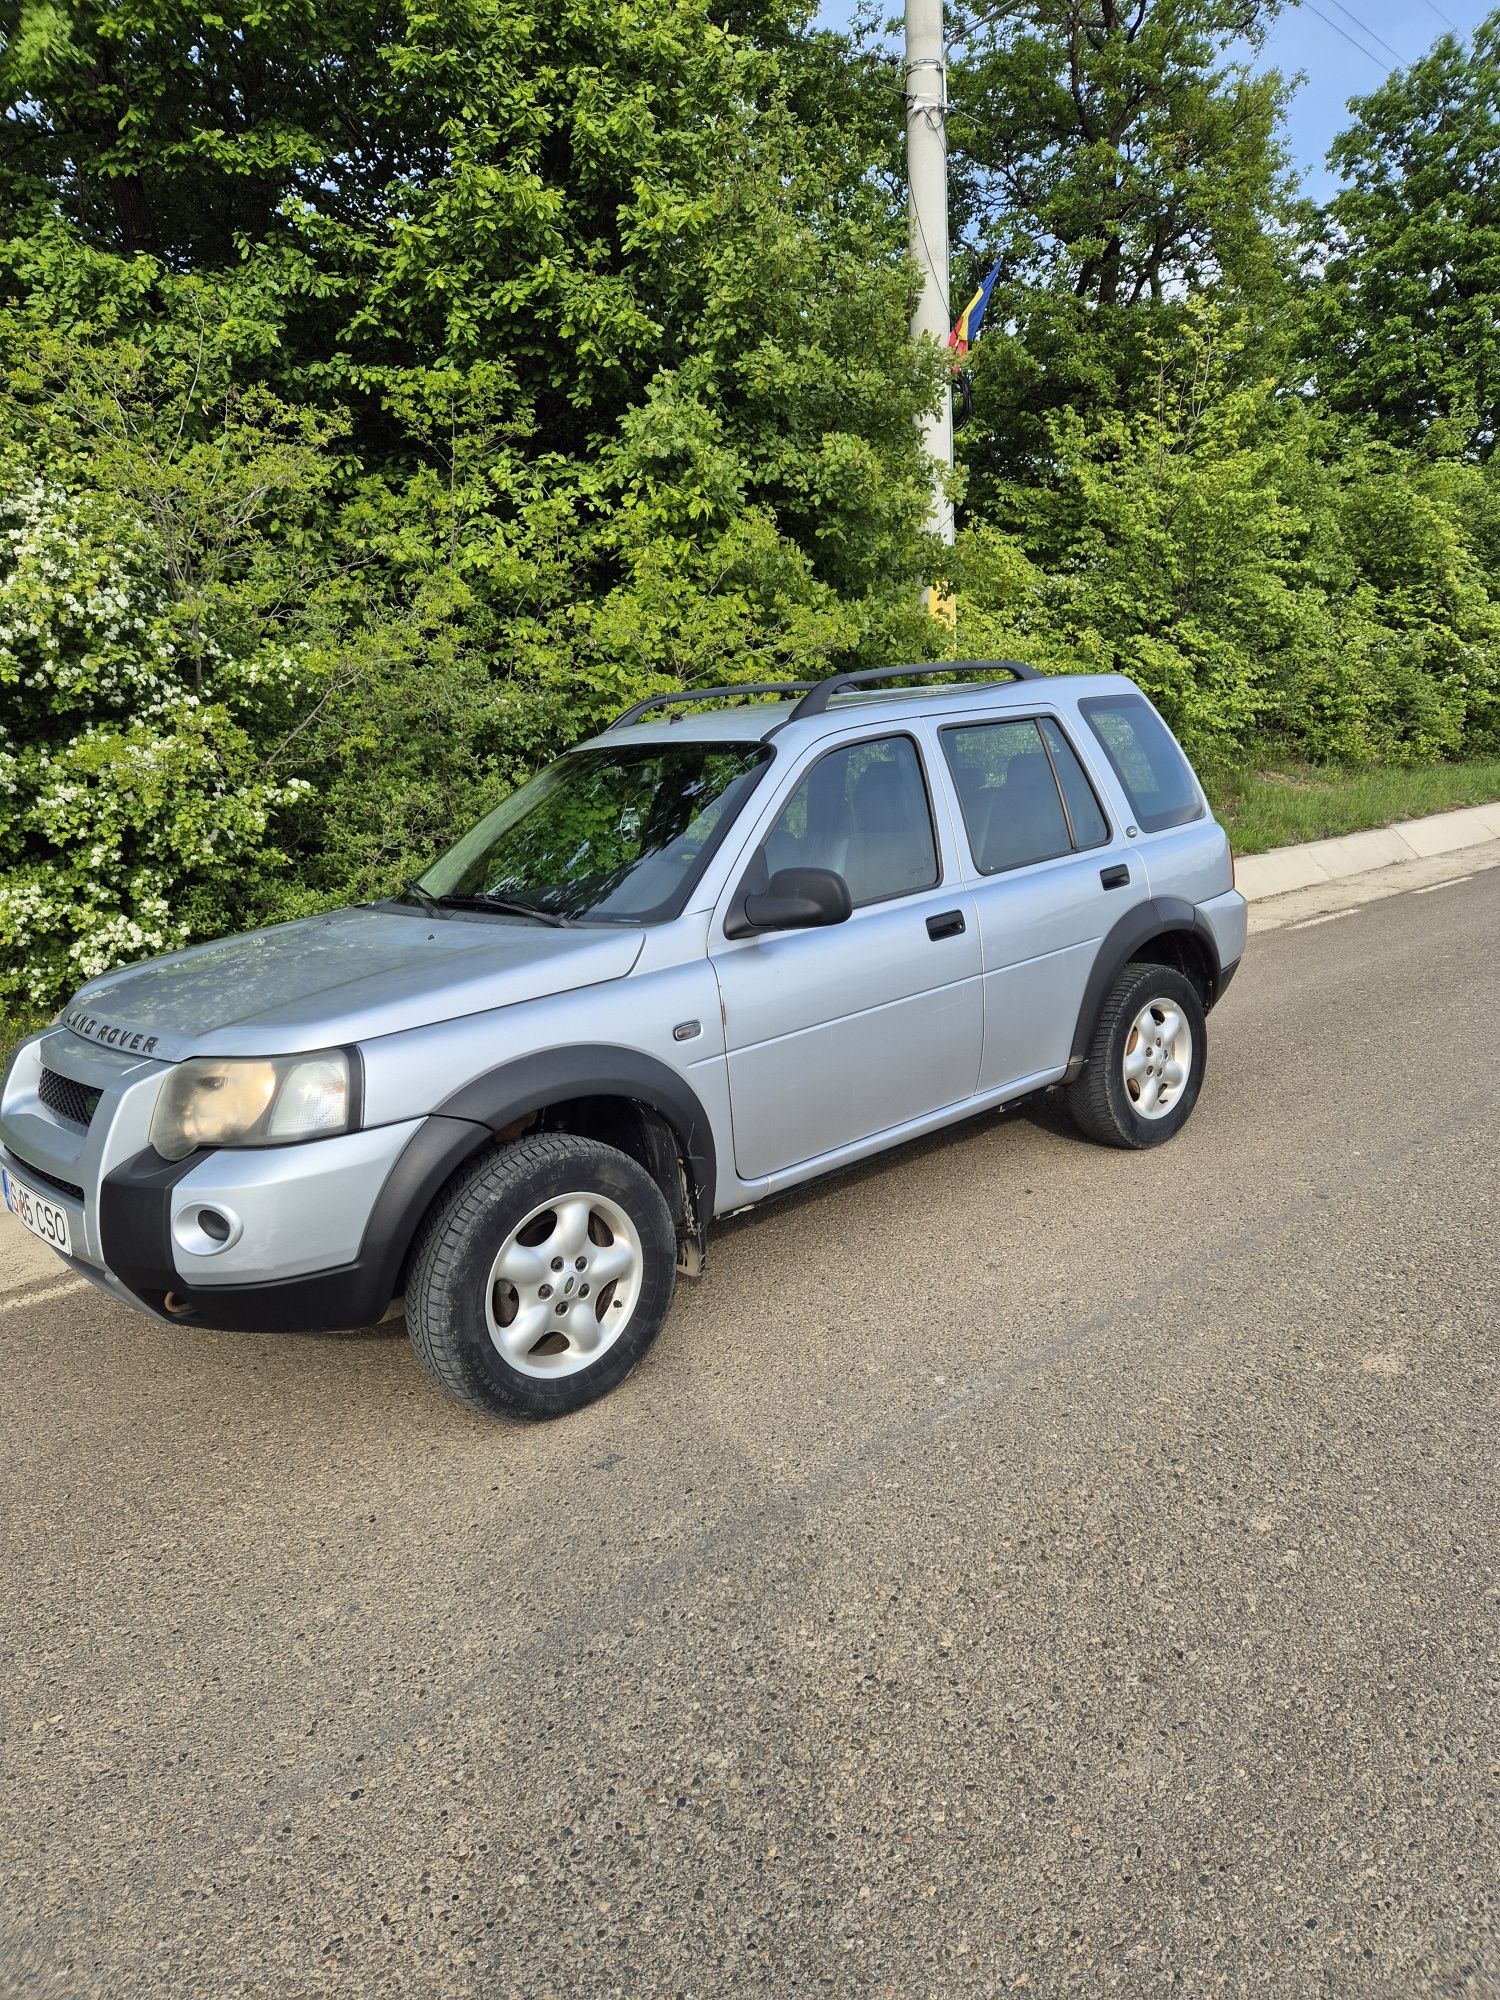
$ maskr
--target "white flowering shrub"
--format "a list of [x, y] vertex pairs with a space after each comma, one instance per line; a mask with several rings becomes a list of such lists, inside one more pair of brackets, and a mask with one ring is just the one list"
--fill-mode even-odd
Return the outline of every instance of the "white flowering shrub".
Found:
[[272, 839], [272, 817], [309, 787], [265, 772], [262, 747], [295, 701], [304, 673], [285, 647], [262, 644], [237, 657], [188, 616], [161, 569], [156, 542], [129, 509], [98, 493], [73, 494], [39, 476], [12, 471], [0, 481], [0, 1006], [34, 1009], [59, 1004], [87, 977], [249, 920], [262, 873], [280, 864]]

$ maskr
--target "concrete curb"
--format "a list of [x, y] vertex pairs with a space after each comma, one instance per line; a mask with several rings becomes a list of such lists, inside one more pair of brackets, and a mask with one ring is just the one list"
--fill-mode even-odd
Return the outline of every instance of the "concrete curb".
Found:
[[1339, 880], [1395, 864], [1475, 847], [1500, 839], [1500, 801], [1485, 805], [1443, 812], [1378, 829], [1289, 846], [1236, 860], [1236, 883], [1242, 894], [1251, 902]]

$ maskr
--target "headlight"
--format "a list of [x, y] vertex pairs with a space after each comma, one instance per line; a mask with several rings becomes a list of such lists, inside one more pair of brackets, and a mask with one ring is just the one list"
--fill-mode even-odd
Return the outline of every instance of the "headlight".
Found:
[[257, 1059], [192, 1058], [177, 1064], [160, 1092], [153, 1116], [150, 1137], [155, 1150], [167, 1160], [178, 1161], [200, 1148], [281, 1144], [345, 1132], [351, 1125], [350, 1061], [342, 1050], [311, 1055]]

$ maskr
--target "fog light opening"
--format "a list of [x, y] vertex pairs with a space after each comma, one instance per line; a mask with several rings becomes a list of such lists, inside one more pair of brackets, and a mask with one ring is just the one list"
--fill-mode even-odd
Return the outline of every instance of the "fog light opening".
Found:
[[[243, 1235], [243, 1222], [233, 1208], [217, 1202], [212, 1205], [195, 1205], [179, 1210], [172, 1223], [172, 1237], [182, 1253], [195, 1258], [209, 1258], [229, 1250]], [[178, 1265], [179, 1273], [185, 1267]]]

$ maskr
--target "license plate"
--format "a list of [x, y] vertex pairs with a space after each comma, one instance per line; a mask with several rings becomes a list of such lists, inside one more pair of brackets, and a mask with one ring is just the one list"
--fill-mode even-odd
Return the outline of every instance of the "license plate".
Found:
[[0, 1168], [0, 1189], [5, 1205], [32, 1234], [64, 1254], [71, 1254], [69, 1219], [66, 1210], [16, 1178], [8, 1169]]

